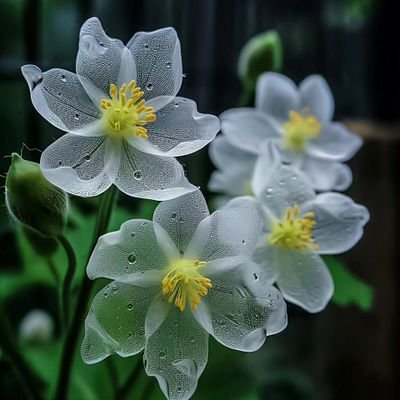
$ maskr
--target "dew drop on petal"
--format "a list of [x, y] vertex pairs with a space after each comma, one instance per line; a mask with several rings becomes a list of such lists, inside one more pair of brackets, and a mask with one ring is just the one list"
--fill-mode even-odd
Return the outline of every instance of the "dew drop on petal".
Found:
[[147, 51], [150, 47], [147, 43], [142, 46], [144, 47]]
[[168, 69], [171, 68], [171, 62], [167, 61], [166, 60], [165, 64]]
[[91, 155], [90, 154], [86, 154], [84, 158], [86, 162], [90, 162], [91, 160]]
[[63, 74], [61, 76], [61, 81], [65, 83], [66, 82], [67, 82], [66, 76]]
[[160, 358], [165, 358], [166, 357], [166, 353], [162, 351], [162, 352], [159, 353]]
[[174, 219], [175, 219], [177, 215], [175, 212], [171, 214], [171, 218]]
[[136, 170], [133, 175], [136, 180], [141, 180], [143, 178], [143, 174], [140, 170]]
[[128, 303], [127, 305], [127, 309], [131, 311], [132, 309], [133, 311], [133, 304], [132, 303]]
[[146, 86], [146, 90], [151, 91], [153, 89], [154, 85], [152, 83], [148, 83]]
[[137, 259], [136, 255], [134, 253], [130, 253], [128, 256], [128, 262], [131, 264], [135, 264]]
[[79, 120], [80, 116], [78, 113], [75, 113], [74, 119], [77, 120]]

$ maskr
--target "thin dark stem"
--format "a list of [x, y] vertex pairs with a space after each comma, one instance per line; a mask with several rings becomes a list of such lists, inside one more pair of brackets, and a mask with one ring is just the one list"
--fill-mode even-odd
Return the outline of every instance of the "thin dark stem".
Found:
[[68, 259], [68, 265], [67, 270], [62, 287], [62, 292], [61, 297], [64, 327], [67, 328], [69, 323], [69, 307], [72, 281], [76, 270], [76, 257], [74, 249], [69, 241], [64, 235], [61, 235], [57, 238], [60, 244], [64, 249]]
[[57, 285], [55, 286], [59, 286], [60, 282], [60, 277], [55, 264], [54, 263], [54, 262], [50, 255], [46, 260], [51, 274], [54, 280], [54, 283]]
[[42, 396], [41, 394], [43, 387], [43, 382], [34, 372], [29, 365], [21, 355], [17, 345], [14, 340], [8, 321], [5, 318], [4, 310], [0, 309], [1, 318], [0, 319], [0, 346], [7, 357], [10, 361], [17, 375], [28, 398], [34, 400], [42, 400]]
[[116, 399], [121, 400], [123, 400], [128, 397], [132, 388], [135, 384], [140, 376], [142, 369], [143, 371], [143, 366], [142, 361], [143, 360], [139, 359], [136, 364], [134, 368], [125, 381], [118, 391], [116, 398]]
[[[65, 400], [68, 396], [68, 391], [74, 357], [84, 318], [87, 310], [87, 306], [90, 296], [94, 281], [87, 279], [85, 273], [70, 327], [64, 345], [56, 390], [54, 398], [57, 400]], [[102, 195], [99, 208], [98, 216], [90, 250], [85, 266], [86, 266], [97, 242], [98, 238], [106, 232], [110, 219], [117, 193], [116, 187], [112, 186], [109, 190]]]

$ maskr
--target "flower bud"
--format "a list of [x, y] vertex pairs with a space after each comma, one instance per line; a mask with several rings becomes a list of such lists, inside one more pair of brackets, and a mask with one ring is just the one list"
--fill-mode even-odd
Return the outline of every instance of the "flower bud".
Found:
[[269, 71], [280, 71], [282, 67], [282, 46], [279, 34], [275, 31], [268, 31], [258, 35], [249, 40], [242, 50], [239, 58], [238, 71], [239, 77], [247, 90], [252, 92], [255, 88], [258, 77], [263, 73]]
[[22, 320], [19, 326], [19, 332], [21, 340], [33, 344], [41, 344], [48, 343], [52, 338], [54, 330], [54, 324], [53, 320], [50, 315], [46, 312], [40, 309], [36, 309], [29, 312]]
[[56, 236], [61, 234], [66, 223], [68, 201], [66, 193], [46, 180], [42, 173], [38, 164], [30, 161], [25, 160], [14, 152], [11, 157], [12, 162], [7, 175], [6, 184], [6, 204], [10, 213], [16, 220], [46, 236]]

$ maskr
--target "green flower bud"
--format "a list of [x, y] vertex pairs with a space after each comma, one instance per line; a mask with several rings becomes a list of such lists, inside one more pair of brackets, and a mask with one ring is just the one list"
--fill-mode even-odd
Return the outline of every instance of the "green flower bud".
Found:
[[282, 67], [282, 44], [279, 34], [275, 31], [268, 31], [258, 35], [249, 40], [242, 50], [239, 58], [238, 69], [239, 77], [247, 91], [254, 91], [258, 77], [264, 72], [269, 71], [280, 71]]
[[12, 162], [7, 175], [6, 184], [6, 204], [10, 213], [16, 220], [46, 236], [56, 236], [62, 233], [66, 223], [68, 203], [68, 199], [66, 193], [46, 180], [42, 173], [38, 164], [30, 161], [25, 160], [14, 152], [11, 157]]

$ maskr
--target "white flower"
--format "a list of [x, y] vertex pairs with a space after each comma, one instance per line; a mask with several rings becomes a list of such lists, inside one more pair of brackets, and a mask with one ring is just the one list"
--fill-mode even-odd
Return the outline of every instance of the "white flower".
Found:
[[131, 356], [144, 350], [144, 364], [148, 375], [156, 377], [162, 390], [168, 399], [188, 399], [194, 392], [199, 378], [207, 363], [209, 334], [225, 346], [242, 351], [255, 351], [264, 343], [266, 336], [280, 332], [286, 325], [286, 307], [280, 292], [262, 279], [259, 267], [251, 262], [250, 258], [261, 230], [261, 222], [257, 210], [252, 207], [223, 209], [210, 214], [201, 192], [197, 191], [162, 203], [155, 210], [153, 222], [145, 220], [131, 220], [122, 225], [120, 231], [107, 234], [100, 238], [87, 267], [88, 276], [92, 279], [103, 277], [113, 280], [94, 299], [85, 323], [85, 335], [81, 353], [85, 363], [96, 363], [115, 352], [124, 357]]
[[[298, 89], [290, 79], [277, 73], [265, 73], [259, 78], [256, 91], [256, 108], [240, 108], [228, 110], [221, 115], [222, 124], [221, 129], [226, 139], [237, 151], [235, 157], [229, 157], [231, 150], [223, 142], [213, 145], [210, 150], [214, 161], [221, 173], [212, 177], [211, 187], [217, 191], [224, 191], [234, 163], [236, 171], [254, 165], [263, 143], [267, 140], [272, 140], [278, 144], [282, 151], [285, 160], [304, 172], [313, 188], [319, 191], [344, 190], [348, 188], [352, 180], [351, 170], [343, 162], [351, 158], [360, 148], [362, 141], [359, 137], [347, 131], [343, 124], [332, 122], [334, 106], [333, 97], [325, 80], [321, 76], [311, 75], [301, 83]], [[242, 165], [237, 160], [253, 158], [253, 163]], [[222, 162], [218, 163], [218, 158], [225, 158], [226, 162], [221, 166]]]
[[172, 198], [196, 189], [185, 178], [182, 166], [173, 157], [195, 152], [213, 140], [219, 129], [219, 121], [217, 116], [198, 114], [195, 102], [181, 97], [175, 97], [182, 83], [182, 65], [179, 39], [173, 28], [167, 28], [148, 33], [142, 32], [135, 34], [126, 46], [120, 41], [107, 36], [97, 18], [91, 18], [83, 24], [80, 33], [79, 49], [76, 62], [76, 74], [60, 69], [52, 69], [44, 73], [34, 65], [23, 65], [22, 71], [31, 91], [32, 102], [39, 113], [56, 127], [68, 132], [45, 150], [41, 158], [41, 167], [47, 179], [67, 192], [81, 196], [95, 196], [114, 184], [122, 191], [131, 196], [161, 200]]
[[369, 218], [369, 213], [365, 207], [354, 203], [350, 198], [342, 194], [329, 192], [316, 195], [301, 172], [288, 165], [283, 164], [279, 152], [272, 143], [268, 143], [265, 150], [266, 154], [257, 163], [252, 184], [252, 189], [256, 197], [238, 197], [230, 201], [226, 207], [257, 206], [264, 222], [264, 229], [252, 259], [263, 268], [264, 279], [272, 283], [276, 282], [285, 299], [300, 306], [310, 312], [318, 312], [324, 308], [332, 296], [334, 289], [332, 278], [320, 255], [342, 253], [353, 247], [362, 238], [363, 228]]
[[48, 342], [52, 339], [54, 328], [54, 323], [50, 315], [46, 312], [42, 310], [38, 309], [34, 309], [25, 315], [21, 322], [19, 326], [19, 332], [20, 338], [24, 341], [34, 344], [43, 344]]

